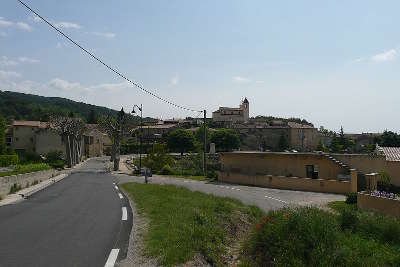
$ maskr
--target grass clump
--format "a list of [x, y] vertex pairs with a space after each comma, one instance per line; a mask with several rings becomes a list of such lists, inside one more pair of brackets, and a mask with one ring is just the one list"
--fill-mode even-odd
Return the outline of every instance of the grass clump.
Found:
[[51, 169], [51, 168], [48, 164], [44, 163], [29, 163], [31, 164], [17, 165], [16, 165], [12, 171], [4, 172], [0, 172], [0, 177], [27, 173], [39, 171]]
[[173, 266], [184, 263], [192, 259], [195, 255], [200, 254], [209, 263], [214, 266], [228, 266], [228, 247], [238, 242], [243, 235], [251, 229], [251, 225], [263, 215], [262, 211], [255, 207], [246, 206], [236, 200], [214, 196], [198, 192], [193, 192], [184, 188], [167, 185], [162, 185], [129, 183], [122, 186], [129, 194], [137, 205], [138, 212], [149, 218], [149, 228], [145, 238], [145, 249], [148, 256], [158, 258], [162, 266]]
[[389, 217], [359, 211], [352, 205], [336, 202], [333, 205], [339, 214], [334, 214], [315, 208], [309, 208], [287, 209], [268, 213], [254, 229], [243, 249], [241, 266], [400, 266], [400, 221]]

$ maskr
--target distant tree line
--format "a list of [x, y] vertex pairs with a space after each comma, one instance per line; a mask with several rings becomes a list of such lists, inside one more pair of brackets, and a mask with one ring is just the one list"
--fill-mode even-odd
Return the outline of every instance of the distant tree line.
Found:
[[400, 147], [400, 134], [398, 134], [394, 132], [386, 130], [385, 130], [383, 134], [379, 137], [376, 137], [375, 139], [375, 143], [379, 144], [380, 146], [391, 147]]
[[261, 122], [265, 122], [270, 124], [274, 121], [281, 121], [285, 123], [291, 122], [295, 122], [300, 124], [314, 126], [313, 124], [304, 119], [298, 118], [283, 118], [271, 116], [262, 116], [261, 115], [254, 117], [250, 118], [251, 123], [252, 122], [256, 121]]

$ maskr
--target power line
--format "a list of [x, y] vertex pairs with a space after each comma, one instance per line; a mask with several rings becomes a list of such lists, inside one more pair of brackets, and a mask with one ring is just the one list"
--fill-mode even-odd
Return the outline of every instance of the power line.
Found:
[[122, 78], [141, 90], [150, 95], [160, 100], [177, 108], [193, 112], [204, 112], [202, 111], [196, 110], [194, 109], [179, 105], [166, 99], [161, 97], [154, 93], [149, 90], [146, 89], [138, 83], [131, 80], [114, 68], [107, 64], [101, 59], [90, 52], [59, 29], [52, 24], [52, 23], [47, 20], [21, 0], [16, 0], [31, 12], [33, 13], [51, 27], [64, 37], [91, 57]]

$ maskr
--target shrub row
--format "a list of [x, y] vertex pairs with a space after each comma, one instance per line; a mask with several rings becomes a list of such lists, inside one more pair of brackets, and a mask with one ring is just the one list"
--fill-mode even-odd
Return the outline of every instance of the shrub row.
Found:
[[18, 155], [0, 155], [0, 167], [7, 167], [11, 165], [15, 165], [18, 164], [19, 160]]
[[296, 209], [287, 209], [269, 212], [255, 228], [251, 236], [245, 245], [242, 254], [242, 266], [400, 266], [400, 254], [398, 250], [400, 246], [400, 222], [392, 218], [364, 212], [357, 212], [354, 208], [342, 209], [337, 216], [315, 208], [300, 208]]

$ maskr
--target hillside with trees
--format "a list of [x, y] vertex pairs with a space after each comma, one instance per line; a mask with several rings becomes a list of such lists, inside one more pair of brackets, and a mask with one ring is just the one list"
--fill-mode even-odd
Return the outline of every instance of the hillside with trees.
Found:
[[[96, 123], [98, 118], [102, 116], [113, 115], [111, 116], [117, 117], [118, 111], [104, 107], [78, 102], [63, 98], [57, 97], [45, 97], [36, 95], [5, 91], [0, 91], [0, 114], [9, 121], [14, 120], [32, 120], [49, 121], [50, 115], [63, 116], [71, 116], [71, 115], [82, 118], [86, 123]], [[137, 124], [141, 118], [129, 115], [129, 121]], [[146, 118], [146, 120], [154, 120], [150, 118]]]

